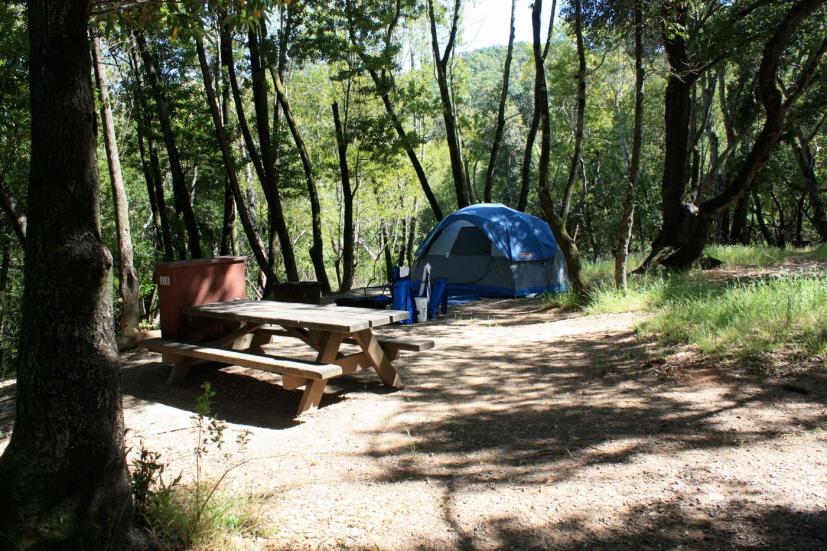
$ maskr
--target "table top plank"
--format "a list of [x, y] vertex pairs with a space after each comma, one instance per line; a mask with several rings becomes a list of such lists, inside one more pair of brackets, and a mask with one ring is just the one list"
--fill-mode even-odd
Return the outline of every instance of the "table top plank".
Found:
[[375, 310], [364, 308], [322, 306], [306, 304], [269, 301], [236, 300], [189, 307], [184, 310], [185, 314], [194, 316], [297, 327], [336, 332], [353, 332], [389, 324], [407, 318], [407, 312], [392, 310]]

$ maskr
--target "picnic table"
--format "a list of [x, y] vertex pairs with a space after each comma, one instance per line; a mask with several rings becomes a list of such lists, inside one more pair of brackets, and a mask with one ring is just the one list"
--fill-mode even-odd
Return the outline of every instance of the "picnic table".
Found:
[[[434, 347], [432, 340], [374, 334], [374, 329], [407, 319], [408, 311], [375, 309], [267, 301], [233, 300], [184, 308], [191, 328], [186, 338], [180, 340], [161, 338], [143, 341], [144, 348], [163, 354], [163, 363], [174, 366], [167, 382], [176, 383], [185, 379], [194, 361], [203, 360], [278, 373], [282, 378], [282, 386], [287, 389], [305, 387], [298, 407], [297, 416], [317, 408], [328, 379], [349, 374], [371, 366], [386, 386], [397, 387], [402, 383], [393, 362], [399, 357], [400, 351], [420, 351]], [[316, 351], [315, 361], [274, 356], [267, 353], [264, 347], [275, 338], [297, 339]], [[341, 348], [344, 344], [355, 345], [358, 351], [348, 353]]]

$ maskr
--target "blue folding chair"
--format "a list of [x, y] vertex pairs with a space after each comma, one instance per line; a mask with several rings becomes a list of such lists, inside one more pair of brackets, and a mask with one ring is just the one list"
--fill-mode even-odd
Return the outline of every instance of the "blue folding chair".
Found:
[[429, 317], [432, 319], [438, 319], [439, 311], [441, 309], [443, 315], [447, 315], [448, 305], [448, 301], [447, 286], [448, 282], [447, 278], [435, 278], [431, 288], [431, 294], [428, 307], [429, 309]]
[[415, 310], [411, 287], [411, 282], [409, 278], [403, 278], [394, 282], [391, 287], [392, 297], [392, 309], [397, 310], [402, 310], [407, 311], [409, 315], [408, 319], [398, 322], [400, 324], [411, 324], [415, 318]]

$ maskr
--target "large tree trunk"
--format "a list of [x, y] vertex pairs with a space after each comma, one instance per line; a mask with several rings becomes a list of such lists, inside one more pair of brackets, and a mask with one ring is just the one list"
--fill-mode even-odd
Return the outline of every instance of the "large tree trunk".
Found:
[[350, 180], [350, 172], [347, 158], [348, 138], [341, 120], [337, 102], [334, 101], [332, 105], [342, 185], [343, 202], [344, 210], [342, 256], [343, 267], [340, 291], [348, 291], [353, 287], [354, 271], [354, 244], [355, 236], [353, 220], [353, 200], [354, 196]]
[[[259, 143], [262, 151], [260, 156], [255, 144], [246, 119], [241, 93], [237, 80], [232, 48], [232, 39], [230, 27], [225, 22], [220, 29], [221, 57], [227, 71], [239, 125], [249, 155], [264, 193], [268, 206], [268, 221], [278, 237], [288, 281], [294, 282], [299, 280], [298, 270], [292, 243], [283, 213], [283, 207], [277, 185], [273, 154], [270, 141], [267, 110], [266, 86], [263, 91], [260, 84], [254, 85], [254, 95], [259, 97], [257, 104], [257, 123], [259, 127]], [[271, 256], [271, 269], [274, 265], [273, 242], [271, 238], [270, 242]], [[264, 114], [260, 113], [261, 108], [258, 103], [264, 102]], [[260, 57], [256, 56], [255, 65], [260, 66]], [[261, 130], [266, 130], [266, 137], [262, 139]], [[253, 47], [258, 55], [257, 44]]]
[[551, 198], [548, 183], [548, 177], [550, 157], [550, 130], [548, 95], [544, 64], [544, 58], [541, 51], [540, 32], [540, 16], [542, 9], [542, 0], [535, 0], [532, 11], [533, 45], [535, 72], [534, 100], [535, 104], [535, 115], [539, 120], [539, 124], [541, 136], [541, 150], [538, 168], [539, 172], [538, 191], [542, 211], [558, 242], [566, 260], [568, 276], [574, 290], [579, 293], [583, 292], [585, 288], [585, 283], [581, 274], [580, 255], [574, 240], [569, 236], [563, 220], [555, 211]]
[[[779, 24], [764, 48], [758, 76], [759, 96], [766, 113], [764, 124], [750, 151], [729, 183], [720, 193], [698, 205], [681, 203], [687, 175], [685, 141], [683, 152], [678, 151], [678, 144], [674, 144], [670, 156], [670, 132], [675, 134], [673, 141], [681, 142], [683, 133], [683, 117], [674, 133], [667, 127], [666, 163], [664, 169], [664, 219], [661, 231], [653, 244], [653, 251], [645, 265], [656, 256], [664, 266], [686, 270], [699, 258], [708, 241], [710, 228], [715, 218], [747, 192], [765, 164], [781, 135], [788, 110], [809, 84], [827, 47], [827, 40], [816, 46], [803, 64], [796, 81], [790, 89], [787, 99], [782, 101], [782, 95], [777, 84], [779, 67], [782, 55], [802, 21], [823, 4], [826, 0], [804, 0], [793, 5]], [[666, 41], [672, 70], [667, 87], [667, 114], [670, 110], [682, 112], [684, 94], [670, 94], [670, 86], [679, 80], [676, 90], [682, 89], [689, 80], [685, 44], [682, 51], [684, 55], [675, 57], [674, 38]], [[667, 185], [669, 174], [683, 183], [679, 191], [673, 184]], [[670, 157], [682, 157], [681, 167], [669, 163]], [[684, 67], [683, 71], [675, 73], [677, 67]], [[684, 61], [676, 66], [675, 59]], [[680, 75], [684, 75], [684, 79], [676, 79]]]
[[225, 173], [230, 182], [238, 213], [250, 247], [262, 273], [267, 277], [268, 286], [277, 282], [277, 278], [264, 252], [264, 248], [260, 238], [251, 220], [240, 188], [235, 163], [225, 131], [212, 82], [209, 66], [203, 44], [202, 39], [196, 34], [194, 38], [208, 104], [214, 125], [216, 137], [220, 147], [225, 167]]
[[499, 103], [497, 118], [488, 166], [486, 172], [484, 187], [484, 201], [489, 204], [492, 200], [492, 192], [494, 172], [505, 126], [505, 112], [508, 98], [511, 62], [513, 55], [513, 46], [515, 35], [515, 18], [516, 0], [512, 0], [509, 38], [504, 66], [502, 86]]
[[285, 87], [278, 74], [274, 74], [274, 82], [278, 100], [300, 156], [308, 189], [309, 198], [311, 203], [312, 231], [313, 244], [310, 250], [310, 256], [313, 264], [316, 277], [322, 288], [323, 293], [329, 294], [331, 289], [324, 262], [323, 237], [321, 225], [321, 208], [314, 174], [310, 157], [297, 122], [294, 117], [287, 97]]
[[121, 314], [120, 325], [122, 335], [128, 336], [136, 332], [141, 317], [140, 282], [134, 267], [133, 248], [130, 225], [128, 200], [124, 185], [111, 108], [109, 101], [109, 93], [105, 78], [105, 67], [101, 59], [99, 39], [95, 37], [92, 44], [94, 72], [100, 99], [100, 114], [103, 126], [105, 148], [108, 164], [114, 207], [114, 214], [118, 248], [118, 259], [119, 291], [121, 302]]
[[578, 170], [580, 165], [585, 121], [584, 121], [586, 102], [586, 68], [585, 49], [583, 40], [582, 27], [581, 5], [580, 0], [573, 0], [575, 11], [575, 22], [574, 26], [578, 59], [576, 115], [574, 141], [574, 147], [568, 176], [561, 204], [560, 215], [564, 225], [567, 224], [573, 190], [577, 182]]
[[28, 26], [30, 39], [31, 159], [22, 323], [17, 374], [15, 427], [10, 442], [0, 461], [0, 529], [6, 549], [133, 549], [141, 547], [133, 527], [129, 480], [126, 466], [119, 364], [112, 321], [112, 257], [101, 241], [92, 71], [87, 33], [90, 4], [88, 0], [31, 0], [28, 4]]
[[632, 145], [627, 182], [620, 225], [616, 239], [614, 278], [617, 288], [626, 289], [627, 283], [626, 268], [633, 227], [635, 205], [634, 201], [635, 191], [639, 175], [643, 123], [645, 70], [643, 64], [643, 0], [634, 0], [635, 50], [635, 88], [634, 119]]
[[440, 52], [440, 48], [437, 35], [436, 22], [432, 0], [428, 0], [428, 8], [430, 24], [432, 49], [441, 101], [452, 172], [457, 200], [458, 208], [462, 208], [471, 204], [467, 175], [464, 168], [461, 139], [453, 100], [448, 79], [448, 67], [454, 48], [457, 31], [461, 0], [455, 0], [454, 7], [454, 13], [447, 43], [444, 52]]
[[155, 100], [157, 113], [168, 156], [172, 181], [176, 212], [183, 215], [187, 236], [187, 243], [193, 258], [200, 258], [202, 254], [198, 228], [191, 202], [189, 190], [184, 178], [183, 170], [180, 161], [180, 156], [172, 129], [168, 106], [159, 75], [145, 38], [142, 33], [135, 33], [135, 38]]

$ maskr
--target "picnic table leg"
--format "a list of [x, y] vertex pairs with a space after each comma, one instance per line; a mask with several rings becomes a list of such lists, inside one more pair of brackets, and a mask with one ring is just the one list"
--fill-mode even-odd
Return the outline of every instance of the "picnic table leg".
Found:
[[315, 380], [308, 380], [305, 385], [305, 389], [300, 400], [296, 416], [298, 417], [304, 413], [315, 410], [317, 409], [321, 400], [326, 383], [325, 379], [317, 379]]
[[167, 380], [167, 384], [176, 384], [182, 382], [187, 376], [194, 360], [183, 356], [165, 353], [162, 357], [162, 362], [165, 364], [172, 364], [172, 369]]
[[[339, 333], [321, 332], [311, 332], [310, 339], [318, 350], [317, 361], [321, 363], [331, 363], [336, 360], [343, 336]], [[323, 379], [319, 380], [305, 380], [305, 389], [302, 395], [298, 408], [297, 417], [304, 413], [317, 409], [323, 396], [326, 380]], [[287, 378], [285, 381], [289, 387], [299, 382]]]
[[358, 332], [353, 333], [355, 339], [370, 361], [382, 381], [386, 386], [393, 387], [397, 387], [401, 384], [401, 380], [396, 370], [392, 365], [390, 360], [382, 347], [370, 329], [366, 329]]

